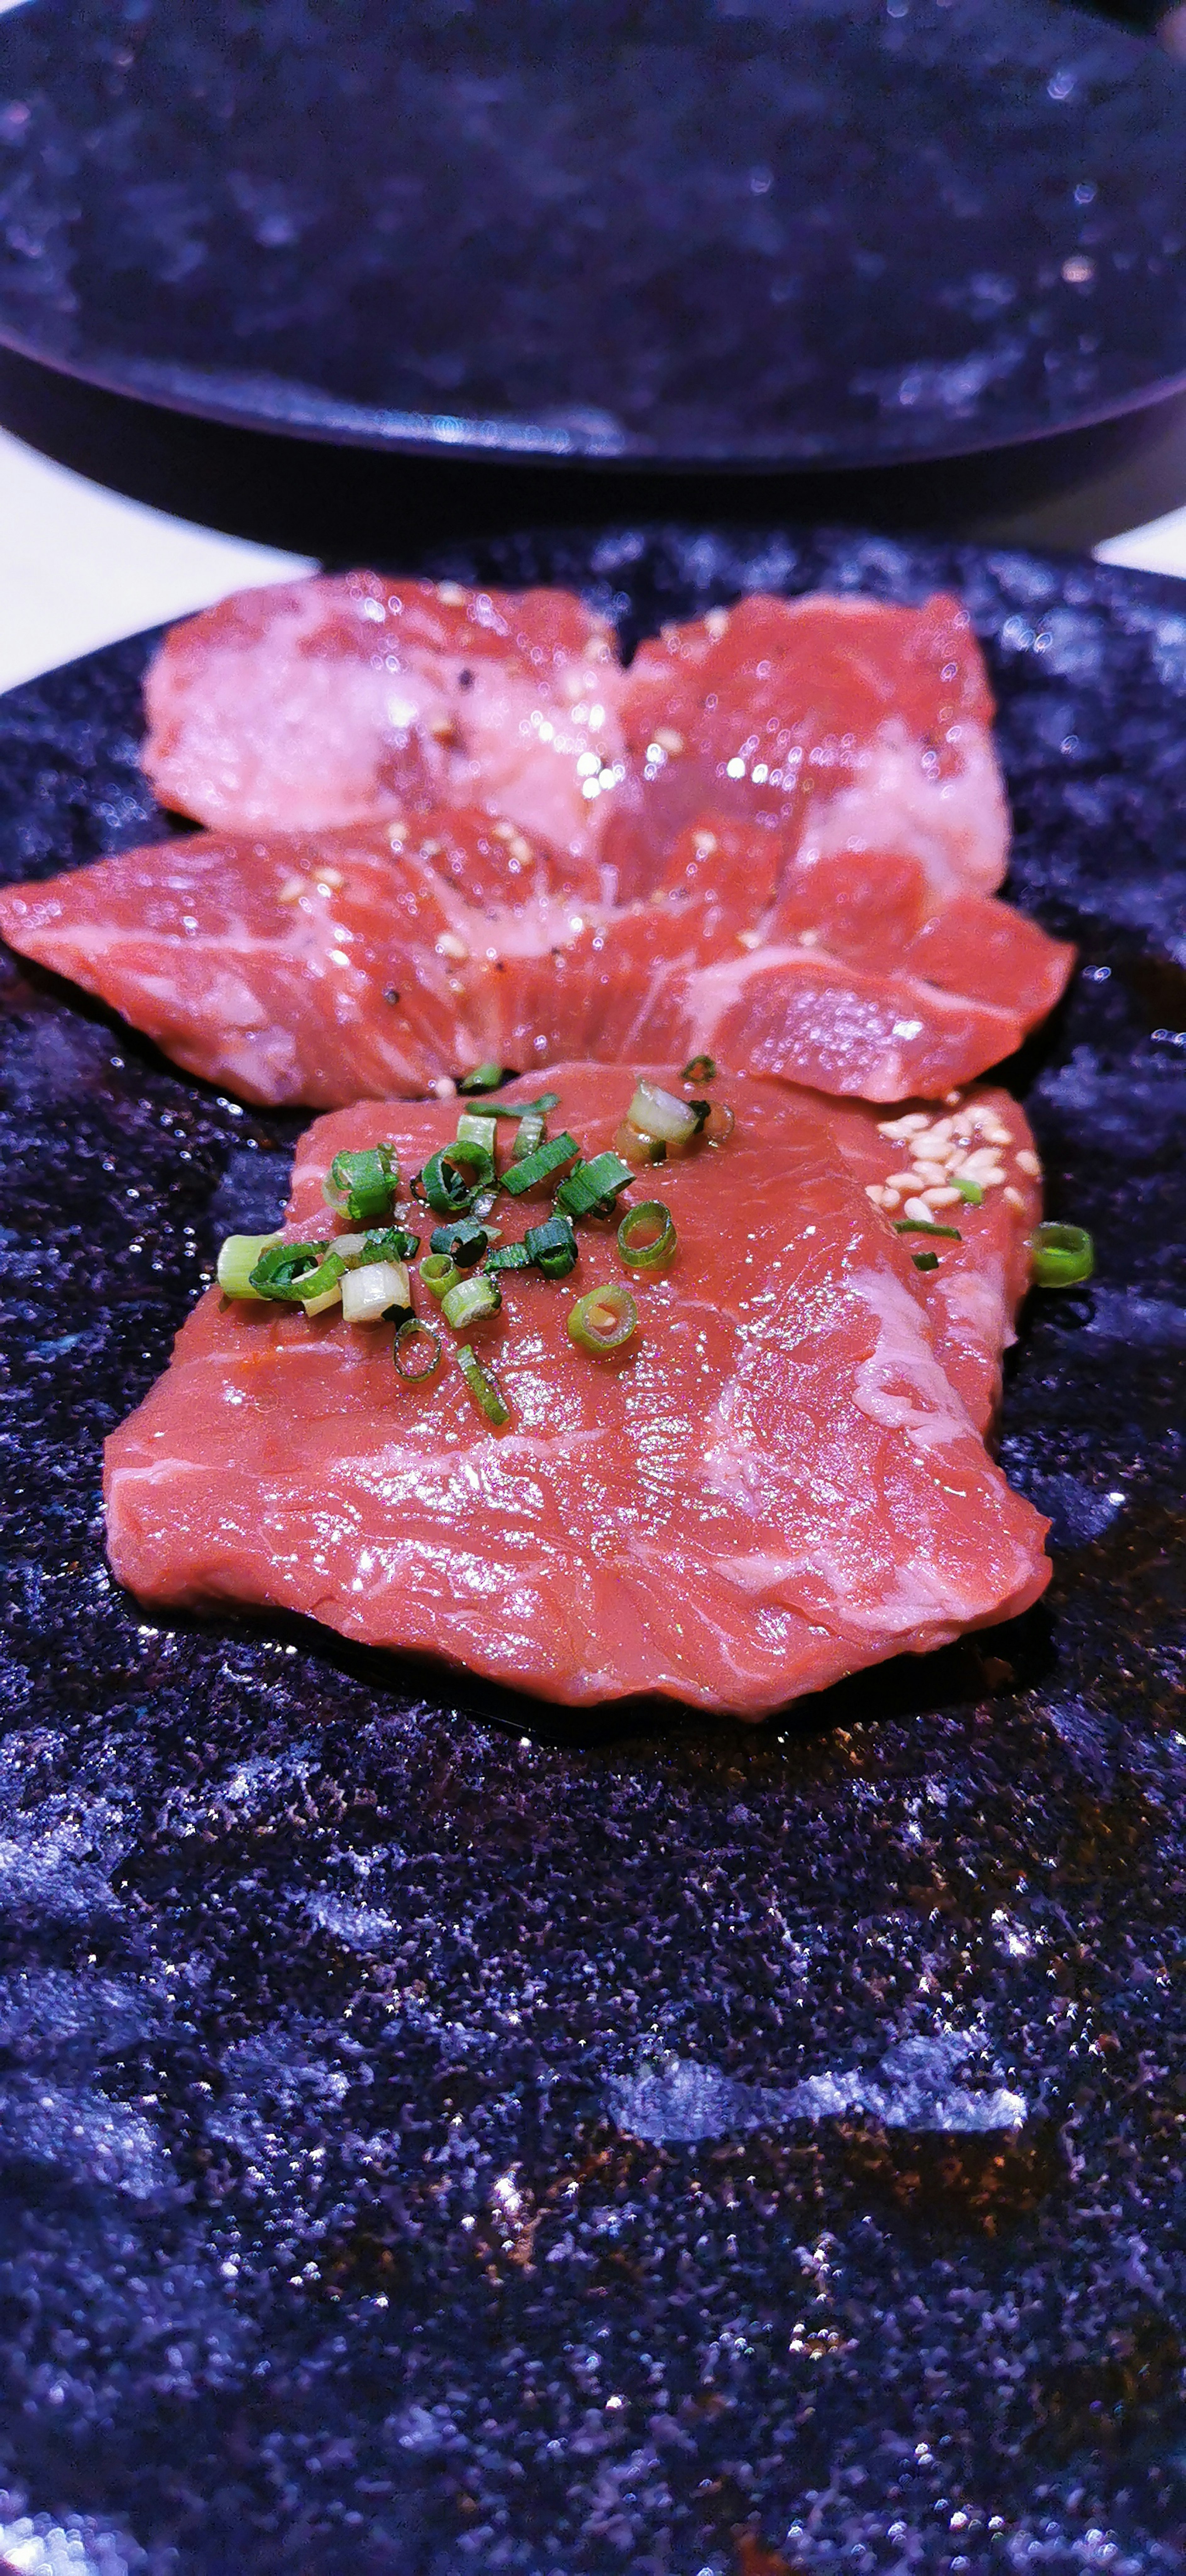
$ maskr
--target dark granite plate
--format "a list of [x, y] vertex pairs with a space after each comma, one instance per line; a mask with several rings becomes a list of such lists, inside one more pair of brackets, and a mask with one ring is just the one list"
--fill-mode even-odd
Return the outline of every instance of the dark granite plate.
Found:
[[[1046, 1149], [1054, 1208], [1095, 1228], [1100, 1270], [1088, 1289], [1033, 1302], [1007, 1396], [1008, 1471], [1054, 1518], [1055, 1584], [1039, 1610], [935, 1658], [887, 1667], [757, 1732], [677, 1718], [593, 1728], [353, 1653], [314, 1630], [140, 1616], [103, 1568], [99, 1442], [158, 1372], [221, 1232], [279, 1211], [295, 1125], [215, 1097], [48, 977], [9, 966], [3, 990], [6, 1619], [0, 1675], [0, 2489], [0, 2559], [18, 2506], [86, 2517], [91, 2567], [216, 2576], [601, 2576], [783, 2576], [783, 2570], [1178, 2570], [1186, 2525], [1186, 2065], [1181, 2042], [1186, 1881], [1186, 1724], [1181, 1687], [1186, 695], [1186, 590], [1092, 565], [843, 536], [666, 531], [522, 539], [437, 561], [440, 572], [580, 581], [636, 634], [758, 582], [795, 591], [821, 581], [903, 599], [950, 581], [969, 602], [1000, 692], [1021, 902], [1082, 945], [1084, 966], [1061, 1018], [1013, 1071]], [[135, 764], [143, 639], [95, 656], [0, 703], [0, 861], [10, 877], [133, 842], [157, 820]]]
[[509, 8], [468, 0], [219, 0], [198, 10], [169, 0], [34, 0], [0, 24], [0, 341], [100, 386], [223, 420], [386, 448], [659, 466], [812, 468], [893, 463], [1027, 439], [1124, 411], [1186, 381], [1186, 74], [1148, 41], [1051, 0], [518, 0]]

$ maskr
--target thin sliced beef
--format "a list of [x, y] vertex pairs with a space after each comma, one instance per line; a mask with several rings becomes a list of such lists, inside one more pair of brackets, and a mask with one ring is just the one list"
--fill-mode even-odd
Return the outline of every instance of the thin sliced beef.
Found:
[[243, 593], [172, 629], [147, 675], [144, 767], [161, 802], [221, 830], [317, 829], [389, 816], [413, 804], [481, 805], [566, 848], [584, 849], [605, 787], [621, 774], [616, 703], [621, 681], [611, 628], [568, 592], [539, 590], [513, 594], [355, 573], [318, 577]]
[[708, 807], [787, 833], [801, 863], [884, 851], [917, 859], [937, 897], [962, 888], [990, 894], [1003, 878], [1008, 850], [1008, 816], [991, 731], [993, 701], [968, 615], [956, 601], [939, 595], [916, 609], [819, 594], [789, 601], [758, 594], [642, 643], [630, 669], [621, 713], [632, 780], [606, 847], [618, 866], [622, 891], [645, 890], [652, 853]]
[[964, 893], [925, 913], [908, 859], [897, 862], [898, 907], [879, 950], [868, 861], [838, 860], [779, 876], [771, 837], [748, 826], [691, 829], [677, 840], [651, 898], [615, 908], [599, 900], [597, 870], [485, 816], [439, 810], [396, 823], [315, 835], [186, 836], [0, 895], [0, 929], [14, 947], [102, 996], [185, 1067], [257, 1101], [333, 1106], [364, 1096], [414, 1094], [489, 1057], [517, 1069], [579, 1052], [609, 1062], [643, 1048], [681, 1058], [707, 1051], [729, 1066], [881, 1101], [940, 1095], [1010, 1055], [1062, 990], [1073, 953], [993, 899]]
[[[392, 1368], [392, 1326], [358, 1327], [205, 1295], [179, 1336], [170, 1368], [107, 1446], [107, 1534], [115, 1573], [146, 1602], [203, 1606], [225, 1600], [303, 1612], [371, 1646], [436, 1657], [525, 1691], [575, 1705], [649, 1692], [752, 1718], [904, 1649], [923, 1651], [1025, 1608], [1045, 1587], [1044, 1522], [1004, 1484], [938, 1358], [924, 1281], [837, 1146], [827, 1102], [739, 1076], [730, 1086], [738, 1124], [731, 1143], [664, 1166], [661, 1185], [680, 1234], [674, 1267], [633, 1276], [641, 1329], [618, 1359], [601, 1361], [572, 1346], [565, 1324], [577, 1294], [621, 1273], [612, 1226], [583, 1226], [579, 1267], [565, 1282], [512, 1273], [501, 1312], [469, 1335], [510, 1402], [510, 1425], [496, 1435], [467, 1394], [447, 1327], [444, 1366], [426, 1385], [402, 1385]], [[392, 1141], [406, 1177], [453, 1132], [455, 1104], [359, 1106], [316, 1124], [298, 1149], [290, 1232], [325, 1228], [321, 1181], [335, 1151]], [[555, 1073], [561, 1116], [590, 1153], [610, 1143], [639, 1070], [569, 1063]]]

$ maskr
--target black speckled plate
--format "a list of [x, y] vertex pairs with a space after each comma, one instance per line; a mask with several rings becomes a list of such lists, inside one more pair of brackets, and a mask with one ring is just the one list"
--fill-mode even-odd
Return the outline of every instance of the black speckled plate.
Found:
[[[351, 1652], [315, 1630], [141, 1617], [103, 1568], [99, 1442], [158, 1372], [221, 1231], [278, 1213], [295, 1125], [215, 1098], [48, 977], [9, 966], [3, 992], [4, 1503], [10, 1588], [0, 1673], [0, 2491], [0, 2559], [20, 2508], [79, 2516], [89, 2567], [162, 2576], [783, 2576], [783, 2571], [1175, 2571], [1186, 2526], [1186, 1722], [1182, 1686], [1186, 590], [1092, 565], [843, 536], [664, 531], [512, 540], [435, 561], [441, 573], [578, 581], [637, 633], [751, 586], [836, 584], [905, 599], [948, 581], [966, 597], [992, 664], [1017, 824], [1015, 894], [1085, 956], [1065, 1012], [1013, 1071], [1048, 1157], [1053, 1208], [1096, 1229], [1098, 1277], [1028, 1314], [1008, 1394], [1003, 1454], [1013, 1478], [1054, 1516], [1054, 1587], [1026, 1619], [929, 1660], [883, 1668], [757, 1732], [677, 1718], [594, 1729]], [[130, 642], [0, 702], [0, 864], [13, 877], [135, 841], [156, 819], [134, 761], [144, 641]]]
[[217, 0], [201, 9], [153, 0], [33, 0], [0, 22], [0, 341], [111, 390], [231, 422], [400, 450], [702, 468], [879, 466], [1028, 439], [1121, 412], [1186, 382], [1186, 74], [1149, 42], [1050, 0], [526, 0], [498, 8], [475, 0]]

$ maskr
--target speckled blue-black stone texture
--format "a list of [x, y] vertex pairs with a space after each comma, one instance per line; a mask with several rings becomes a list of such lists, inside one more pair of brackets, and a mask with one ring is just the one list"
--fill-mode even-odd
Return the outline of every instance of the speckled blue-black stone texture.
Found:
[[[1048, 1158], [1052, 1207], [1095, 1228], [1100, 1268], [1089, 1288], [1032, 1305], [1010, 1381], [1003, 1448], [1010, 1474], [1054, 1516], [1055, 1583], [1040, 1609], [932, 1660], [886, 1667], [758, 1731], [645, 1715], [598, 1728], [352, 1652], [313, 1630], [141, 1617], [103, 1568], [98, 1444], [159, 1370], [222, 1230], [278, 1213], [295, 1126], [208, 1093], [49, 977], [9, 965], [3, 992], [3, 1502], [10, 1590], [0, 1675], [0, 2483], [39, 2511], [89, 2515], [121, 2564], [187, 2576], [778, 2576], [790, 2571], [1169, 2571], [1186, 2564], [1186, 1723], [1182, 1695], [1186, 589], [1093, 565], [855, 537], [664, 531], [510, 540], [436, 559], [441, 573], [577, 582], [637, 634], [756, 584], [915, 597], [945, 580], [966, 598], [991, 661], [1017, 826], [1014, 892], [1085, 958], [1065, 1012], [1014, 1069]], [[15, 876], [133, 842], [154, 820], [135, 762], [141, 639], [0, 702], [0, 861]]]
[[383, 447], [709, 468], [875, 465], [984, 448], [1098, 419], [1186, 379], [1186, 72], [1137, 35], [1050, 0], [522, 0], [356, 0], [36, 0], [0, 22], [0, 340], [116, 391], [233, 421]]

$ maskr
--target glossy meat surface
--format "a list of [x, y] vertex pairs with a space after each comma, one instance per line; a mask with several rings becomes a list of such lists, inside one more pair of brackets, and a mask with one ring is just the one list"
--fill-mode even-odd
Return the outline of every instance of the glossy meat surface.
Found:
[[0, 929], [13, 947], [102, 996], [186, 1068], [258, 1102], [340, 1106], [360, 1097], [413, 1095], [488, 1058], [516, 1068], [540, 1067], [575, 1051], [610, 1062], [642, 1049], [683, 1060], [700, 1051], [740, 1069], [882, 1102], [941, 1095], [1009, 1056], [1062, 992], [1074, 953], [995, 898], [964, 892], [938, 902], [909, 857], [885, 866], [866, 852], [802, 866], [752, 821], [691, 826], [677, 837], [648, 898], [617, 906], [602, 900], [600, 870], [481, 814], [438, 810], [382, 825], [305, 835], [184, 836], [0, 895]]
[[567, 848], [585, 847], [603, 787], [620, 773], [616, 697], [622, 683], [611, 629], [569, 592], [539, 590], [513, 594], [356, 573], [318, 577], [240, 594], [172, 630], [147, 673], [144, 766], [161, 802], [219, 829], [314, 829], [390, 815], [406, 806], [439, 802], [487, 807]]
[[906, 855], [919, 864], [937, 897], [963, 889], [991, 894], [1005, 874], [1010, 826], [991, 731], [993, 701], [968, 615], [955, 600], [938, 595], [917, 609], [817, 594], [789, 601], [758, 594], [642, 643], [628, 674], [622, 712], [627, 750], [633, 763], [643, 848], [708, 806], [791, 832], [802, 864], [873, 851]]
[[[440, 1657], [512, 1686], [573, 1705], [651, 1692], [752, 1718], [904, 1649], [923, 1651], [1026, 1607], [1047, 1582], [1043, 1521], [1005, 1485], [937, 1358], [926, 1295], [909, 1255], [838, 1149], [826, 1102], [742, 1077], [728, 1086], [739, 1123], [730, 1144], [663, 1167], [662, 1186], [680, 1235], [679, 1257], [667, 1273], [635, 1275], [641, 1330], [618, 1360], [597, 1360], [571, 1346], [565, 1321], [577, 1294], [621, 1273], [611, 1227], [584, 1225], [579, 1269], [566, 1282], [511, 1277], [501, 1313], [471, 1333], [511, 1404], [509, 1428], [495, 1435], [467, 1395], [451, 1344], [439, 1375], [420, 1388], [399, 1384], [391, 1364], [391, 1330], [231, 1304], [209, 1290], [182, 1331], [169, 1370], [106, 1446], [109, 1552], [117, 1576], [146, 1601], [203, 1605], [222, 1598], [301, 1611], [371, 1645]], [[298, 1147], [289, 1231], [324, 1225], [320, 1180], [336, 1150], [392, 1140], [406, 1176], [454, 1131], [456, 1104], [359, 1106], [316, 1124]], [[590, 1153], [610, 1143], [639, 1070], [572, 1063], [556, 1071], [562, 1117]]]
[[161, 801], [219, 830], [312, 830], [379, 819], [425, 803], [484, 807], [569, 850], [604, 850], [623, 898], [648, 893], [680, 828], [709, 812], [774, 827], [806, 866], [848, 854], [904, 854], [919, 864], [936, 899], [963, 888], [990, 894], [1004, 875], [1009, 824], [991, 732], [992, 698], [967, 613], [943, 596], [912, 609], [827, 594], [789, 601], [758, 594], [645, 642], [624, 672], [612, 628], [572, 594], [557, 591], [483, 592], [359, 573], [311, 578], [238, 595], [173, 629], [148, 672], [145, 767]]

